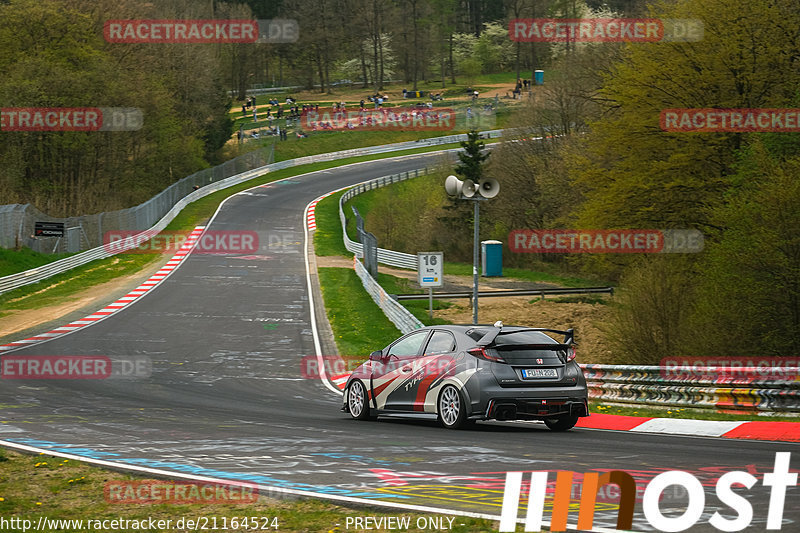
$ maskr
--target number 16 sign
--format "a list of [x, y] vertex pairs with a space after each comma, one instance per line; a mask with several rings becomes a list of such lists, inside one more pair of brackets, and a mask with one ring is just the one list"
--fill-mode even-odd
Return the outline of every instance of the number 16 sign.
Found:
[[429, 287], [439, 287], [443, 286], [443, 252], [418, 252], [418, 280], [420, 287], [424, 288]]

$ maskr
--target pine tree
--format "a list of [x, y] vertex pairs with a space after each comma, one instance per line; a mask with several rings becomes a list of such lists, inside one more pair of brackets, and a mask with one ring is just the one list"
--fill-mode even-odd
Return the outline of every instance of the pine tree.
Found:
[[480, 139], [480, 135], [477, 131], [473, 130], [468, 133], [468, 140], [460, 143], [464, 151], [457, 154], [461, 162], [455, 169], [455, 173], [465, 179], [473, 180], [476, 184], [482, 179], [483, 170], [483, 163], [490, 155], [483, 152], [485, 145]]

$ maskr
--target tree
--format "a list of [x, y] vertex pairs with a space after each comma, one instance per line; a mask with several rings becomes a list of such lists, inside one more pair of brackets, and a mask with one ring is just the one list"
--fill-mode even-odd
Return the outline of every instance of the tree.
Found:
[[709, 239], [709, 251], [700, 264], [699, 297], [694, 319], [702, 350], [709, 355], [721, 354], [743, 356], [762, 354], [785, 356], [800, 353], [800, 157], [794, 155], [785, 160], [769, 152], [758, 140], [743, 159], [735, 180], [741, 185], [730, 191], [724, 205], [716, 209], [712, 216], [713, 223], [723, 229]]
[[627, 46], [621, 59], [609, 74], [597, 98], [606, 110], [605, 117], [595, 122], [583, 141], [583, 147], [569, 157], [576, 185], [586, 190], [586, 201], [579, 211], [578, 222], [582, 227], [694, 227], [709, 230], [709, 214], [719, 204], [733, 170], [737, 152], [748, 140], [741, 133], [676, 133], [661, 131], [659, 124], [660, 111], [667, 108], [704, 107], [736, 108], [747, 107], [779, 107], [790, 101], [800, 83], [800, 45], [791, 29], [800, 25], [800, 14], [787, 0], [774, 3], [713, 0], [684, 0], [653, 14], [667, 18], [699, 17], [705, 23], [705, 36], [702, 42], [651, 43]]
[[454, 168], [455, 173], [466, 179], [472, 180], [477, 184], [483, 176], [483, 164], [489, 157], [489, 152], [484, 152], [485, 144], [480, 139], [480, 134], [474, 130], [468, 133], [468, 139], [460, 143], [464, 151], [457, 154], [461, 163]]
[[102, 40], [103, 21], [112, 18], [176, 18], [169, 5], [156, 7], [125, 0], [100, 5], [79, 0], [69, 4], [52, 0], [18, 0], [0, 4], [0, 72], [0, 99], [5, 107], [133, 107], [141, 109], [145, 122], [139, 131], [111, 132], [0, 132], [0, 203], [31, 203], [54, 216], [69, 216], [123, 208], [145, 201], [174, 181], [202, 168], [224, 139], [229, 101], [216, 72], [220, 71], [213, 48], [167, 47], [160, 45], [112, 45]]

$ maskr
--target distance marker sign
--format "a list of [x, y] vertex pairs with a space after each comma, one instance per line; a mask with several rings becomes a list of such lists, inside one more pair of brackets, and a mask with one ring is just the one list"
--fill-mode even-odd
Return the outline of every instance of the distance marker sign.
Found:
[[418, 252], [418, 280], [420, 287], [424, 288], [429, 287], [439, 287], [443, 286], [443, 252]]

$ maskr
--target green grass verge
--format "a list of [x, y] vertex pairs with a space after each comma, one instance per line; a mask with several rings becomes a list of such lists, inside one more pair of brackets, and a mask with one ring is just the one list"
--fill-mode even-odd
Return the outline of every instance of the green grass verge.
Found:
[[161, 256], [154, 254], [121, 254], [116, 256], [91, 262], [83, 266], [52, 277], [39, 283], [28, 285], [6, 293], [0, 294], [0, 307], [4, 310], [13, 310], [36, 309], [69, 301], [78, 293], [94, 286], [108, 282], [120, 277], [137, 273], [158, 260]]
[[[378, 272], [378, 283], [390, 294], [412, 294], [419, 293], [421, 294], [426, 292], [419, 288], [418, 284], [408, 279], [390, 275]], [[402, 305], [414, 315], [421, 322], [426, 325], [430, 325], [451, 324], [451, 321], [435, 317], [432, 319], [429, 318], [429, 300], [407, 300], [402, 302]], [[446, 301], [433, 299], [433, 309], [436, 310], [452, 307], [452, 303]]]
[[327, 267], [318, 269], [321, 286], [327, 314], [332, 328], [339, 353], [346, 356], [363, 355], [364, 359], [373, 351], [382, 349], [399, 336], [400, 332], [365, 291], [360, 279], [353, 269]]
[[345, 247], [343, 241], [338, 209], [340, 197], [347, 191], [342, 191], [325, 198], [317, 203], [315, 210], [315, 216], [317, 228], [314, 233], [314, 246], [316, 255], [321, 256], [339, 256], [352, 257], [352, 255]]
[[[207, 517], [209, 529], [216, 518], [218, 531], [254, 531], [263, 525], [263, 520], [259, 518], [258, 527], [223, 527], [223, 519], [229, 524], [236, 517], [241, 525], [243, 517], [268, 517], [269, 525], [276, 516], [278, 529], [268, 528], [264, 531], [280, 531], [327, 532], [337, 529], [337, 524], [343, 524], [346, 516], [409, 516], [413, 525], [418, 517], [431, 515], [398, 511], [387, 511], [377, 508], [349, 508], [323, 501], [307, 499], [293, 500], [275, 500], [260, 496], [257, 502], [238, 505], [213, 503], [191, 504], [123, 504], [106, 501], [104, 494], [105, 483], [133, 481], [145, 479], [121, 473], [106, 471], [81, 462], [44, 455], [25, 455], [0, 449], [0, 517], [29, 519], [32, 523], [28, 530], [34, 528], [42, 516], [52, 520], [84, 520], [83, 527], [53, 527], [49, 530], [74, 531], [98, 530], [103, 529], [86, 527], [86, 521], [123, 519], [145, 521], [172, 520], [171, 527], [157, 529], [161, 531], [177, 531], [177, 520], [183, 517], [190, 518]], [[473, 533], [496, 530], [497, 522], [456, 516], [451, 533]], [[114, 528], [115, 531], [134, 531], [128, 528]], [[169, 480], [158, 480], [160, 486]], [[16, 532], [24, 529], [11, 527]], [[193, 527], [183, 527], [184, 532]]]
[[590, 401], [590, 411], [594, 413], [629, 416], [708, 420], [727, 421], [748, 421], [746, 420], [798, 422], [797, 415], [787, 416], [772, 416], [760, 415], [756, 412], [748, 413], [728, 413], [709, 409], [666, 407], [661, 408], [642, 404], [641, 406], [628, 406], [617, 404], [611, 404], [595, 401]]
[[[323, 267], [318, 269], [320, 282], [327, 315], [332, 328], [339, 353], [345, 356], [361, 356], [365, 359], [372, 352], [383, 348], [400, 336], [400, 332], [371, 298], [364, 288], [359, 277], [352, 268]], [[389, 294], [414, 292], [412, 283], [407, 279], [379, 273], [378, 281]], [[428, 318], [428, 300], [404, 302], [404, 306], [426, 325], [446, 324], [451, 322], [435, 318], [432, 322]], [[452, 304], [434, 300], [434, 310], [448, 307]]]
[[22, 248], [18, 250], [0, 248], [0, 277], [10, 275], [22, 271], [38, 267], [62, 258], [67, 257], [72, 254], [46, 254], [37, 252], [28, 248]]
[[[341, 226], [338, 216], [338, 203], [341, 193], [322, 200], [317, 205], [317, 213], [324, 213], [324, 220], [320, 221], [318, 214], [317, 232], [321, 234], [315, 237], [315, 246], [319, 246], [317, 255], [350, 255], [341, 243], [342, 239]], [[581, 287], [610, 285], [605, 281], [571, 275], [558, 272], [555, 266], [545, 263], [540, 263], [537, 270], [507, 267], [503, 267], [503, 277], [532, 282], [543, 283], [549, 283], [564, 287]], [[357, 240], [356, 229], [351, 206], [355, 206], [363, 218], [372, 210], [376, 191], [370, 191], [356, 196], [344, 204], [343, 210], [348, 221], [347, 232], [350, 239]], [[444, 269], [444, 275], [472, 276], [472, 263], [445, 262]]]
[[[265, 145], [275, 143], [275, 161], [281, 161], [306, 156], [364, 147], [365, 146], [390, 144], [464, 133], [469, 129], [459, 128], [447, 131], [357, 131], [353, 130], [339, 131], [323, 131], [309, 132], [309, 138], [299, 139], [292, 134], [287, 140], [276, 142], [272, 137], [266, 137], [261, 143]], [[496, 124], [489, 128], [481, 127], [480, 130], [491, 129], [499, 129], [504, 128], [511, 111], [507, 110], [498, 111]], [[255, 141], [249, 139], [248, 144]]]

